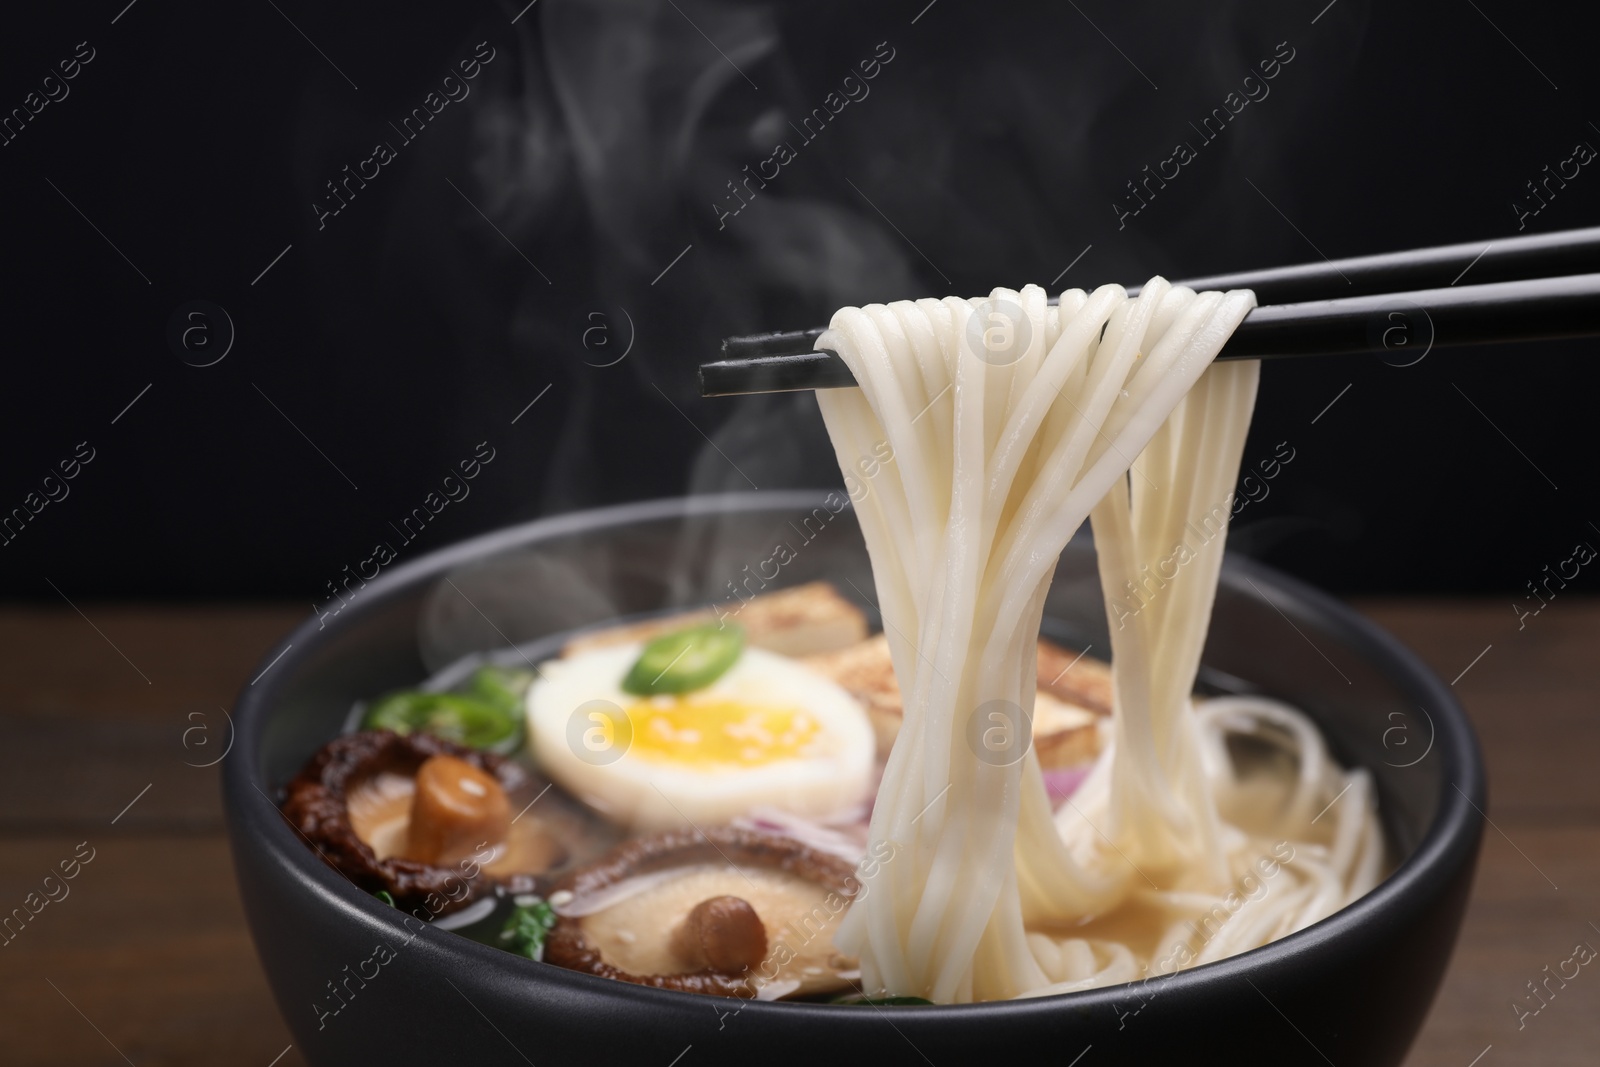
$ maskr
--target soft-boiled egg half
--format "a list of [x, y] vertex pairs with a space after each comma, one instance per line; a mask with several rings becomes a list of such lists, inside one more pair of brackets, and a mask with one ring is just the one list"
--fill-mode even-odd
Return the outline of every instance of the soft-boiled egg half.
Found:
[[641, 644], [600, 649], [544, 664], [527, 695], [527, 718], [535, 759], [552, 780], [614, 821], [639, 832], [722, 824], [759, 806], [770, 806], [811, 818], [824, 818], [859, 804], [870, 789], [875, 747], [871, 724], [859, 703], [840, 686], [785, 656], [745, 647], [731, 667], [708, 686], [687, 692], [638, 696], [624, 691], [621, 683], [640, 656]]

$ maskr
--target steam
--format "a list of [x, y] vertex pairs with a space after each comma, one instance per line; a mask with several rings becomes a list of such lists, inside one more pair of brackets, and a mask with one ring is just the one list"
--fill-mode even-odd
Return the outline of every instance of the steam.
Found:
[[[505, 13], [475, 32], [501, 50], [462, 109], [457, 137], [412, 160], [406, 241], [440, 253], [429, 270], [455, 336], [449, 341], [494, 382], [438, 416], [449, 424], [472, 424], [486, 393], [552, 391], [517, 428], [538, 442], [520, 456], [519, 514], [528, 517], [638, 498], [839, 484], [832, 452], [809, 394], [706, 401], [696, 395], [694, 369], [730, 334], [825, 324], [837, 306], [1040, 282], [1055, 288], [1302, 257], [1295, 233], [1262, 228], [1264, 206], [1224, 193], [1247, 174], [1266, 189], [1289, 186], [1277, 173], [1308, 113], [1340, 85], [1329, 69], [1353, 62], [1365, 9], [1313, 27], [1268, 3], [1165, 12], [1159, 33], [1133, 12], [1097, 15], [1098, 30], [1070, 7], [1032, 9], [1024, 19], [973, 20], [937, 6], [911, 27], [903, 14], [865, 5], [821, 9], [723, 0], [541, 0], [508, 29], [522, 0], [506, 0]], [[1109, 205], [1143, 166], [1167, 156], [1189, 120], [1208, 111], [1287, 36], [1302, 58], [1153, 205], [1119, 234]], [[794, 129], [885, 40], [897, 52], [869, 88], [802, 146]], [[736, 216], [719, 221], [714, 202], [785, 139], [799, 152]], [[604, 368], [589, 362], [581, 339], [597, 311], [633, 346], [627, 358]], [[500, 233], [442, 186], [449, 175]], [[672, 590], [677, 603], [703, 602], [707, 588]], [[548, 283], [509, 253], [501, 235], [551, 279]], [[691, 551], [714, 554], [716, 538], [700, 530]], [[1218, 251], [1219, 233], [1257, 248]], [[1275, 200], [1293, 217], [1293, 194]]]

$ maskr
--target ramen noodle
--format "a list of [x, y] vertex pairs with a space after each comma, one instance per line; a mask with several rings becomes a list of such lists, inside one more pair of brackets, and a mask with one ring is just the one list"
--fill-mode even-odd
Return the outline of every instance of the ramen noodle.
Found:
[[[1212, 361], [1255, 301], [1250, 291], [1196, 293], [1155, 277], [1133, 298], [1118, 286], [1066, 291], [1053, 306], [1039, 287], [995, 291], [987, 298], [907, 301], [839, 310], [817, 345], [838, 352], [860, 387], [819, 391], [819, 403], [842, 470], [886, 448], [894, 457], [856, 504], [905, 713], [870, 819], [873, 854], [885, 855], [835, 936], [840, 951], [858, 956], [865, 991], [963, 1003], [1070, 991], [1163, 973], [1256, 947], [1319, 920], [1373, 887], [1382, 870], [1383, 844], [1369, 775], [1337, 765], [1316, 728], [1299, 710], [1260, 697], [1192, 698], [1217, 586], [1231, 497], [1258, 384], [1258, 363]], [[1028, 734], [1037, 685], [1035, 650], [1046, 596], [1060, 552], [1086, 519], [1092, 522], [1112, 641], [1115, 698], [1110, 740], [1077, 793], [1054, 812]]]

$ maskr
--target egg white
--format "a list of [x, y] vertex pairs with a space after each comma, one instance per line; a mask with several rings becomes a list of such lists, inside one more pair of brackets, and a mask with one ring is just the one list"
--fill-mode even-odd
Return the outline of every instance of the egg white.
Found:
[[802, 754], [751, 766], [694, 766], [667, 762], [658, 755], [646, 757], [631, 748], [609, 763], [585, 751], [576, 739], [594, 724], [577, 709], [599, 699], [625, 710], [645, 699], [623, 692], [619, 684], [642, 650], [641, 644], [602, 649], [543, 664], [526, 697], [527, 724], [535, 761], [550, 778], [615, 822], [638, 832], [723, 824], [761, 805], [820, 820], [861, 803], [870, 788], [875, 749], [872, 727], [861, 705], [843, 688], [789, 658], [759, 649], [745, 648], [734, 666], [711, 685], [688, 696], [719, 699], [759, 706], [804, 710], [819, 728]]

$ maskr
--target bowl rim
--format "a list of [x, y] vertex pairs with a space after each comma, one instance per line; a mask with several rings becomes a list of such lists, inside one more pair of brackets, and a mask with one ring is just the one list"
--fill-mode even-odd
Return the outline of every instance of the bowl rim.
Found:
[[[1428, 892], [1453, 877], [1474, 852], [1486, 815], [1486, 775], [1474, 729], [1449, 686], [1396, 638], [1329, 595], [1255, 560], [1229, 553], [1222, 572], [1271, 586], [1274, 608], [1291, 601], [1317, 615], [1383, 673], [1419, 687], [1433, 708], [1434, 750], [1444, 763], [1436, 813], [1411, 854], [1369, 893], [1319, 922], [1255, 949], [1179, 971], [1081, 991], [982, 1003], [900, 1007], [893, 1018], [912, 1027], [975, 1017], [1017, 1019], [1043, 1012], [1113, 1010], [1135, 985], [1159, 979], [1161, 996], [1179, 996], [1272, 969], [1359, 933], [1407, 897]], [[820, 506], [828, 496], [849, 498], [840, 488], [825, 488], [684, 495], [567, 512], [498, 529], [433, 550], [375, 577], [324, 627], [315, 612], [267, 653], [254, 680], [244, 686], [233, 710], [234, 748], [220, 767], [225, 816], [233, 848], [259, 852], [281, 865], [317, 903], [405, 938], [411, 933], [398, 911], [363, 892], [322, 861], [281, 814], [260, 768], [260, 739], [287, 668], [316, 655], [323, 636], [349, 626], [418, 583], [464, 564], [550, 539], [650, 521]], [[430, 939], [436, 951], [498, 985], [564, 986], [567, 993], [669, 1011], [704, 1007], [701, 995], [637, 985], [529, 961], [463, 936]], [[761, 1017], [805, 1011], [832, 1025], [858, 1025], [880, 1015], [849, 1005], [739, 1001], [735, 1011]]]

